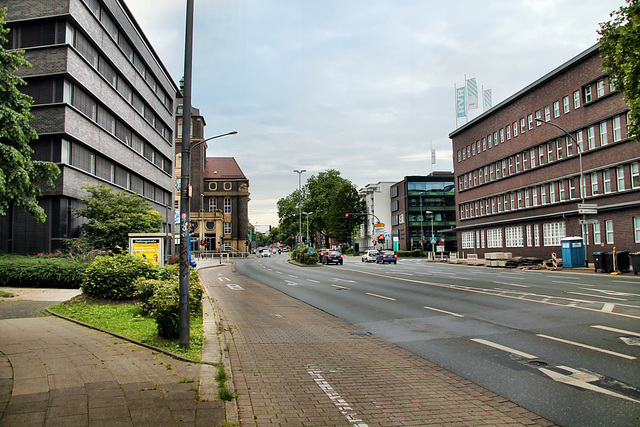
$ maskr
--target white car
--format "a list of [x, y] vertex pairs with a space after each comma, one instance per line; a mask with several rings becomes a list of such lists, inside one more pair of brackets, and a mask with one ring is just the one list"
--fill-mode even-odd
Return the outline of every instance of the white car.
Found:
[[375, 262], [377, 258], [378, 252], [377, 250], [368, 250], [363, 253], [362, 258], [362, 262]]
[[265, 249], [261, 251], [261, 257], [271, 257], [271, 251], [269, 249]]

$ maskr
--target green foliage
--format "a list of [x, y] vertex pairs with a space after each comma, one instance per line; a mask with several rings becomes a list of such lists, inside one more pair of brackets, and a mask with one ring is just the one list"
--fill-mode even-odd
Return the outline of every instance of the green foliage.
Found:
[[7, 255], [0, 257], [0, 286], [21, 287], [35, 287], [54, 288], [77, 289], [81, 286], [88, 263], [51, 254], [36, 256]]
[[396, 251], [397, 258], [398, 257], [423, 257], [425, 256], [423, 252], [419, 249], [413, 249], [415, 250], [407, 251]]
[[146, 278], [155, 278], [157, 275], [157, 267], [142, 258], [127, 254], [118, 254], [111, 256], [97, 256], [87, 269], [82, 287], [83, 293], [95, 298], [100, 298], [114, 300], [126, 300], [135, 298], [136, 294], [135, 280], [141, 277]]
[[24, 51], [20, 50], [8, 51], [3, 46], [7, 44], [6, 34], [10, 31], [5, 28], [6, 7], [0, 11], [0, 80], [2, 89], [0, 93], [0, 215], [6, 215], [8, 208], [12, 205], [21, 207], [31, 216], [41, 223], [47, 219], [44, 209], [38, 204], [37, 197], [42, 196], [42, 186], [54, 187], [54, 183], [60, 171], [56, 165], [50, 162], [32, 160], [33, 149], [29, 145], [30, 141], [39, 137], [29, 123], [29, 119], [33, 117], [29, 110], [33, 99], [18, 90], [18, 86], [27, 83], [14, 73], [21, 67], [27, 68], [32, 66], [23, 58]]
[[86, 206], [75, 210], [76, 215], [87, 218], [88, 222], [81, 226], [89, 246], [93, 248], [118, 252], [124, 251], [128, 246], [128, 233], [148, 233], [159, 232], [162, 224], [162, 217], [157, 211], [153, 211], [149, 202], [137, 195], [121, 191], [114, 191], [103, 185], [98, 186], [84, 187], [90, 195], [80, 201]]
[[303, 247], [295, 250], [291, 252], [291, 259], [299, 263], [306, 265], [316, 265], [318, 260], [317, 257], [317, 253], [309, 254], [309, 247]]
[[629, 135], [637, 138], [640, 134], [640, 7], [639, 0], [627, 0], [627, 4], [611, 14], [612, 20], [601, 24], [598, 32], [601, 37], [599, 41], [600, 45], [600, 53], [603, 60], [603, 69], [608, 75], [615, 88], [624, 94], [624, 98], [629, 106]]

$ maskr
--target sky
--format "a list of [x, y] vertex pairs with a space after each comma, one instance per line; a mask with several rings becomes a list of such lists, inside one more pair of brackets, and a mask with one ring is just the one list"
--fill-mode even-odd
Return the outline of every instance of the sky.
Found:
[[[249, 220], [262, 232], [278, 224], [277, 201], [298, 189], [300, 175], [292, 171], [304, 169], [302, 186], [309, 177], [334, 168], [357, 188], [382, 181], [400, 182], [405, 176], [426, 175], [433, 171], [454, 171], [449, 134], [466, 119], [456, 119], [454, 87], [465, 86], [465, 78], [475, 78], [479, 89], [491, 89], [494, 106], [596, 43], [599, 23], [611, 20], [610, 13], [626, 3], [622, 0], [469, 0], [447, 1], [421, 0], [195, 0], [194, 11], [192, 103], [206, 120], [205, 138], [237, 130], [238, 134], [209, 141], [208, 157], [234, 157], [250, 182]], [[175, 82], [184, 75], [186, 0], [124, 0]], [[469, 120], [482, 114], [482, 99], [478, 110], [469, 110]], [[436, 163], [431, 165], [431, 149], [436, 150]]]

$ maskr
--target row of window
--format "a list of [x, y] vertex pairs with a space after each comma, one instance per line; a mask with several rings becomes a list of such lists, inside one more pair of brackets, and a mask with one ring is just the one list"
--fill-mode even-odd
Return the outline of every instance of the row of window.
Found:
[[[534, 121], [536, 121], [536, 127], [543, 124], [534, 119], [534, 114], [530, 113], [527, 117], [499, 129], [457, 151], [457, 159], [458, 163], [464, 161], [482, 153], [489, 149], [514, 138], [518, 137], [518, 133], [523, 134], [534, 129]], [[561, 116], [561, 105], [559, 100], [553, 102], [552, 106], [548, 105], [543, 108], [535, 112], [535, 118], [549, 122], [552, 118], [552, 110], [554, 119]], [[572, 100], [569, 95], [562, 97], [562, 112], [566, 114], [570, 113], [572, 102], [574, 110], [580, 108], [581, 102], [581, 95], [579, 90], [573, 92]], [[597, 98], [614, 91], [610, 84], [607, 92], [604, 78], [595, 83]], [[585, 104], [593, 101], [592, 89], [593, 85], [585, 85], [583, 89]]]
[[[533, 207], [579, 199], [581, 198], [579, 181], [579, 177], [572, 177], [517, 190], [475, 201], [460, 203], [459, 208], [459, 218], [463, 220]], [[584, 197], [623, 191], [627, 189], [640, 189], [640, 163], [637, 161], [632, 163], [589, 173], [585, 175], [583, 185]]]
[[[577, 131], [574, 136], [558, 138], [528, 149], [475, 170], [458, 176], [458, 187], [460, 191], [480, 185], [547, 164], [579, 154], [579, 150], [583, 147], [589, 151], [606, 145], [610, 142], [617, 142], [623, 140], [623, 126], [629, 118], [623, 114], [604, 121], [596, 125], [592, 125]], [[585, 148], [584, 141], [586, 135], [587, 141]], [[611, 139], [608, 129], [611, 128]]]
[[120, 48], [124, 54], [134, 66], [140, 74], [153, 90], [163, 104], [167, 107], [169, 111], [173, 111], [173, 103], [172, 99], [163, 89], [158, 83], [152, 72], [149, 71], [143, 60], [134, 50], [133, 46], [126, 37], [123, 32], [119, 31], [118, 27], [105, 8], [103, 8], [98, 0], [83, 0], [89, 9], [96, 17], [100, 21], [107, 32]]
[[[231, 214], [232, 212], [232, 199], [230, 198], [224, 198], [223, 201], [224, 206], [223, 211], [224, 214]], [[208, 199], [208, 211], [210, 212], [214, 212], [218, 209], [217, 204], [218, 199], [213, 197]], [[227, 233], [226, 230], [225, 233]]]
[[107, 158], [95, 153], [81, 144], [62, 139], [61, 162], [75, 167], [86, 172], [122, 188], [133, 192], [162, 205], [171, 205], [172, 194], [157, 186], [153, 183], [130, 171], [112, 162]]

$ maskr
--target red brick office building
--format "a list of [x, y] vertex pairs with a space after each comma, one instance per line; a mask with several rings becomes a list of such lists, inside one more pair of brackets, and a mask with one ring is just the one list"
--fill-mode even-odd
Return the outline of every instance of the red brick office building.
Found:
[[[482, 258], [486, 252], [510, 252], [515, 256], [532, 256], [549, 259], [553, 251], [561, 255], [560, 240], [565, 237], [575, 236], [584, 237], [590, 263], [593, 251], [629, 250], [640, 251], [640, 143], [627, 136], [627, 106], [621, 93], [615, 92], [601, 68], [601, 61], [597, 45], [590, 48], [450, 134], [453, 146], [457, 217], [456, 224], [459, 251], [463, 254], [476, 253]], [[597, 205], [597, 214], [580, 214], [577, 206], [582, 203]], [[584, 193], [580, 187], [581, 168], [584, 179]], [[580, 224], [584, 219], [596, 222], [591, 224]], [[584, 148], [580, 156], [579, 146]]]

